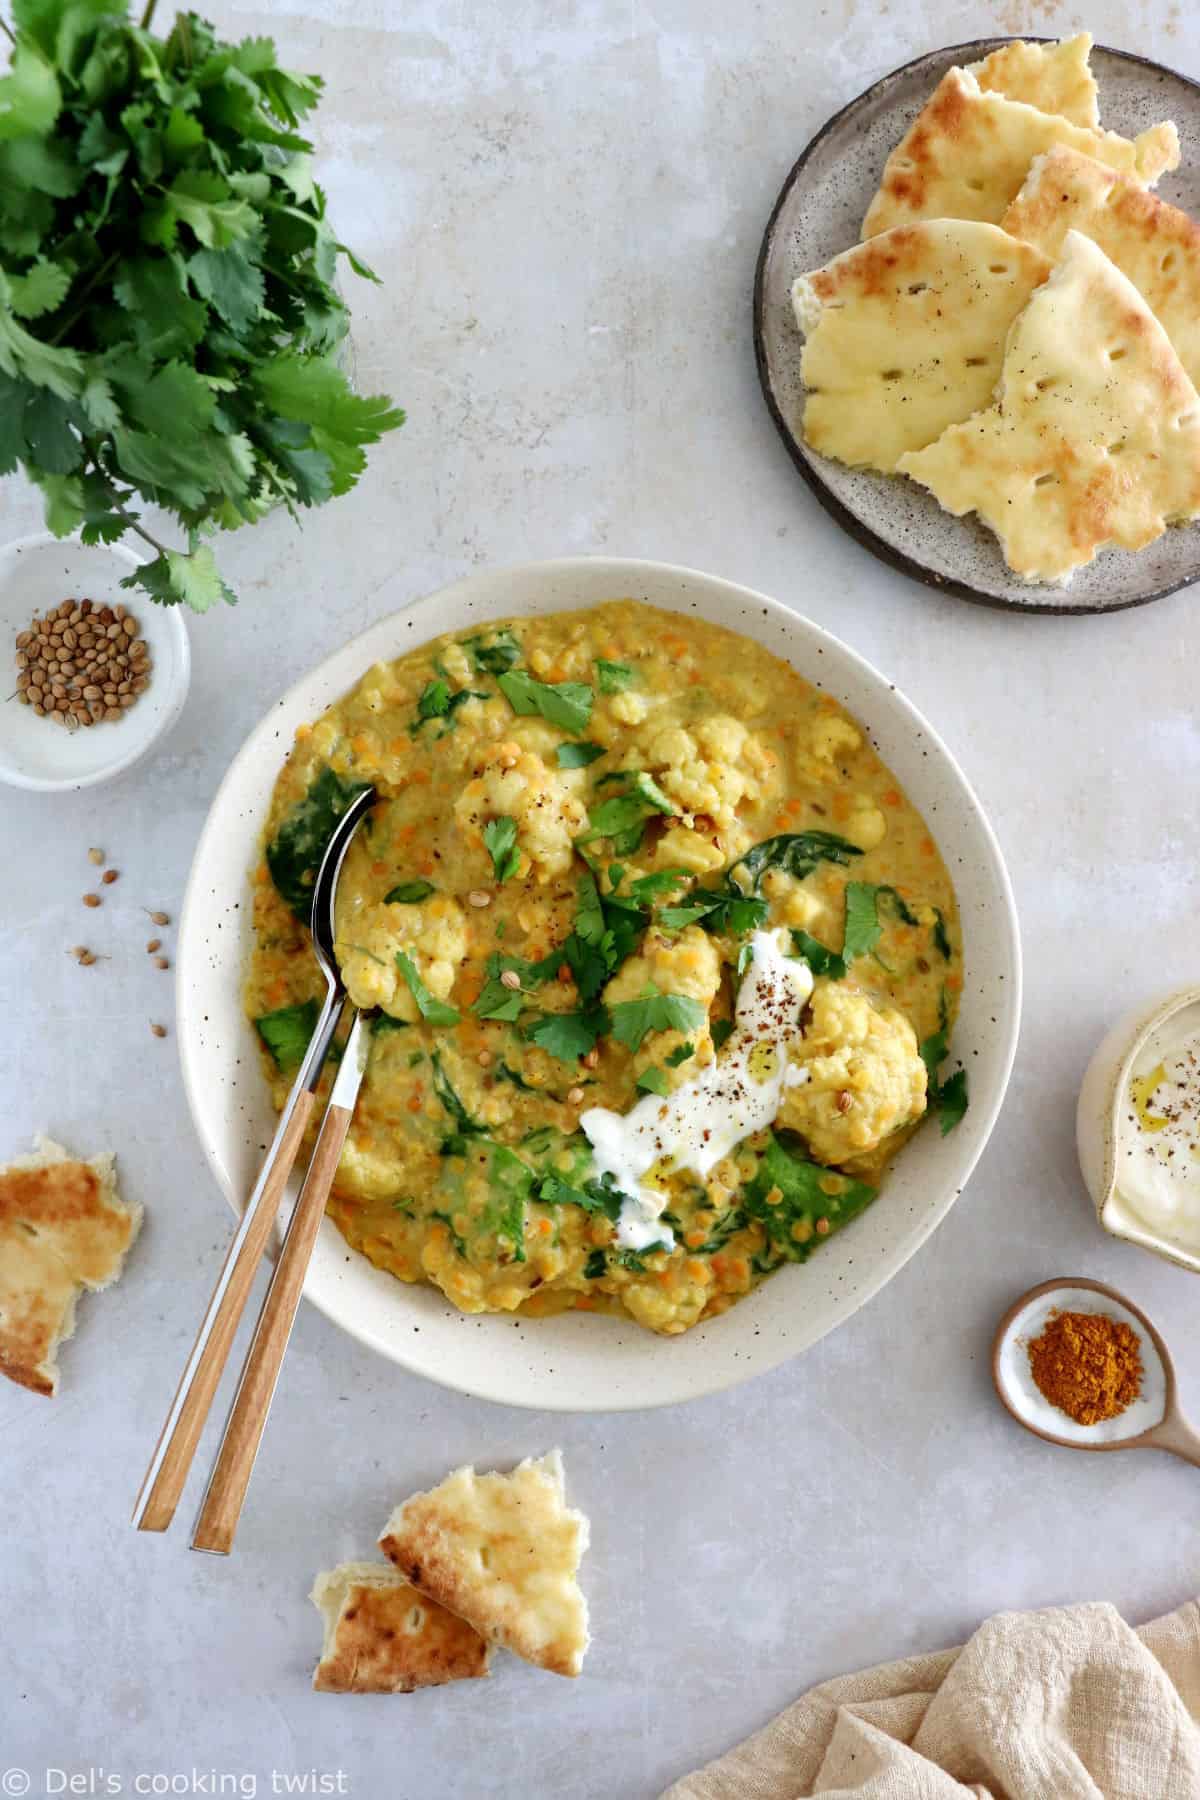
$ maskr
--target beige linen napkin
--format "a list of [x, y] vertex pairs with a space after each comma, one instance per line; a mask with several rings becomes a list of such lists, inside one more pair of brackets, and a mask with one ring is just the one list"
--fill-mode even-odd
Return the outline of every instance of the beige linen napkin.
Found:
[[931, 1800], [1196, 1800], [1200, 1795], [1200, 1603], [1194, 1601], [1135, 1632], [1107, 1603], [998, 1615], [987, 1621], [962, 1648], [895, 1662], [823, 1684], [798, 1700], [763, 1730], [722, 1758], [673, 1786], [664, 1800]]

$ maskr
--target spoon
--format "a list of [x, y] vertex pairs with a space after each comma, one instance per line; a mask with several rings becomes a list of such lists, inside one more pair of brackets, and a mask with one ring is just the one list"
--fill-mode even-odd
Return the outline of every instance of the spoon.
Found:
[[327, 988], [313, 1033], [278, 1121], [276, 1131], [235, 1233], [138, 1496], [132, 1522], [138, 1530], [164, 1532], [172, 1520], [247, 1303], [314, 1106], [322, 1070], [347, 1000], [334, 952], [334, 904], [338, 877], [349, 844], [376, 796], [369, 787], [352, 800], [326, 846], [314, 883], [311, 922], [313, 949]]
[[[1018, 1423], [1044, 1440], [1067, 1448], [1094, 1451], [1159, 1448], [1200, 1467], [1200, 1435], [1180, 1411], [1175, 1370], [1166, 1344], [1149, 1318], [1115, 1288], [1084, 1278], [1058, 1278], [1031, 1288], [1010, 1307], [999, 1323], [993, 1346], [992, 1375], [1000, 1400]], [[1041, 1333], [1052, 1314], [1065, 1311], [1108, 1315], [1130, 1326], [1138, 1336], [1143, 1373], [1140, 1395], [1119, 1416], [1090, 1425], [1079, 1424], [1047, 1400], [1033, 1381], [1026, 1346]]]

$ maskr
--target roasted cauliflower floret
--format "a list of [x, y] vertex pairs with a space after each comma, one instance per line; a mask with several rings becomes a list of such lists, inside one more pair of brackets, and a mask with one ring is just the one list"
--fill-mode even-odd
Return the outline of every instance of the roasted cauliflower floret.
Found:
[[380, 1007], [394, 1017], [413, 1023], [421, 1016], [395, 958], [400, 951], [408, 955], [428, 988], [439, 1000], [448, 997], [468, 948], [466, 917], [455, 899], [445, 895], [434, 895], [419, 904], [378, 904], [339, 918], [335, 952], [351, 999], [360, 1008]]
[[827, 714], [818, 717], [812, 728], [812, 754], [820, 760], [830, 764], [839, 757], [852, 754], [860, 748], [863, 740], [861, 734], [849, 720], [836, 714]]
[[864, 851], [872, 850], [882, 842], [887, 832], [887, 823], [883, 814], [866, 795], [856, 795], [852, 803], [852, 809], [844, 827], [844, 835]]
[[724, 867], [726, 856], [721, 847], [702, 834], [681, 824], [671, 826], [658, 841], [655, 857], [655, 866], [660, 869], [682, 867], [698, 875], [713, 872]]
[[[640, 953], [629, 958], [605, 988], [604, 1001], [609, 1006], [641, 998], [650, 985], [663, 994], [679, 995], [699, 1001], [707, 1012], [719, 988], [721, 973], [719, 956], [713, 940], [700, 927], [692, 925], [673, 937], [652, 928], [646, 933]], [[685, 1042], [692, 1042], [698, 1060], [677, 1070], [666, 1070], [668, 1077], [675, 1076], [674, 1086], [687, 1079], [711, 1054], [711, 1038], [707, 1021], [696, 1031], [685, 1034], [674, 1030], [649, 1032], [633, 1058], [638, 1075], [651, 1064], [661, 1065], [665, 1056]]]
[[922, 1115], [926, 1106], [927, 1074], [911, 1023], [896, 1010], [875, 1008], [863, 992], [848, 984], [821, 979], [816, 982], [811, 1001], [811, 1019], [791, 1060], [807, 1077], [787, 1090], [778, 1123], [803, 1135], [815, 1159], [834, 1166], [868, 1152], [903, 1124]]
[[740, 800], [758, 794], [758, 783], [749, 766], [748, 732], [742, 723], [723, 714], [699, 721], [690, 732], [679, 725], [664, 727], [651, 737], [645, 753], [646, 766], [677, 805], [688, 824], [696, 814], [706, 815], [723, 827], [732, 824]]
[[456, 821], [470, 843], [481, 846], [484, 826], [491, 820], [506, 815], [515, 821], [522, 865], [518, 872], [523, 877], [531, 871], [540, 883], [565, 873], [571, 865], [573, 841], [587, 826], [587, 811], [578, 791], [580, 772], [553, 772], [539, 755], [509, 740], [489, 748], [486, 762], [475, 778], [467, 783], [454, 805]]

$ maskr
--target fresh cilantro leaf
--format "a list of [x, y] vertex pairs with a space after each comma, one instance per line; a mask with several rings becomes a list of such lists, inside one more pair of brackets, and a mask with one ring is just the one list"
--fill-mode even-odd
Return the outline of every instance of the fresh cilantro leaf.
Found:
[[580, 1183], [569, 1182], [555, 1172], [542, 1175], [534, 1189], [535, 1198], [545, 1205], [574, 1204], [586, 1213], [604, 1216], [614, 1223], [618, 1220], [625, 1197], [615, 1186], [610, 1175]]
[[663, 1097], [667, 1095], [669, 1091], [667, 1079], [662, 1069], [651, 1066], [642, 1072], [635, 1085], [639, 1089]]
[[26, 137], [43, 138], [49, 133], [58, 118], [62, 103], [61, 91], [54, 71], [46, 57], [29, 43], [18, 38], [13, 49], [9, 73], [0, 79], [0, 142]]
[[742, 1193], [746, 1216], [761, 1223], [773, 1252], [781, 1259], [802, 1262], [835, 1230], [846, 1224], [874, 1200], [878, 1189], [790, 1153], [773, 1133], [754, 1175]]
[[733, 1033], [735, 1023], [730, 1019], [718, 1019], [713, 1021], [711, 1028], [711, 1035], [715, 1049], [719, 1050]]
[[681, 868], [669, 868], [639, 877], [630, 883], [629, 896], [640, 902], [649, 902], [661, 894], [674, 891], [692, 879], [691, 872]]
[[871, 954], [878, 944], [882, 931], [882, 926], [878, 914], [878, 888], [872, 884], [853, 881], [847, 884], [845, 892], [845, 928], [842, 958], [847, 966], [857, 958]]
[[640, 845], [646, 819], [656, 813], [673, 816], [677, 808], [649, 774], [641, 771], [616, 772], [615, 779], [622, 779], [625, 785], [620, 793], [607, 797], [591, 810], [589, 816], [590, 830], [585, 841], [597, 838], [610, 838], [618, 854], [633, 854]]
[[437, 891], [432, 884], [425, 880], [418, 879], [397, 885], [385, 893], [383, 904], [418, 904]]
[[[767, 917], [769, 908], [758, 892], [763, 876], [774, 867], [802, 881], [823, 859], [844, 865], [861, 852], [857, 847], [832, 833], [816, 831], [772, 837], [754, 846], [727, 869], [720, 883], [712, 888], [695, 887], [681, 906], [661, 909], [657, 921], [668, 930], [679, 930], [695, 922], [711, 933], [739, 936], [761, 927]], [[737, 878], [740, 870], [748, 883], [748, 887]]]
[[603, 1278], [607, 1271], [607, 1256], [604, 1249], [594, 1249], [589, 1254], [586, 1260], [583, 1272], [586, 1280], [597, 1280]]
[[633, 668], [628, 665], [617, 662], [598, 659], [595, 664], [598, 683], [601, 693], [612, 694], [626, 689], [633, 683], [635, 676]]
[[416, 736], [424, 724], [431, 720], [442, 719], [447, 721], [439, 736], [445, 736], [455, 723], [454, 716], [458, 709], [471, 698], [484, 699], [488, 696], [468, 689], [452, 691], [447, 681], [440, 677], [427, 684], [418, 698], [416, 717], [409, 727], [410, 735]]
[[613, 1036], [633, 1053], [637, 1051], [646, 1036], [652, 1032], [671, 1029], [687, 1032], [698, 1032], [706, 1022], [707, 1010], [701, 1002], [690, 997], [659, 993], [651, 987], [642, 998], [616, 1004], [611, 1008]]
[[320, 1009], [317, 1001], [314, 999], [275, 1010], [256, 1019], [255, 1024], [261, 1038], [281, 1072], [287, 1073], [300, 1066], [315, 1030]]
[[[472, 1008], [475, 1016], [512, 1023], [519, 1018], [527, 994], [555, 974], [563, 959], [562, 952], [552, 952], [538, 964], [519, 957], [493, 952], [487, 960], [485, 985]], [[515, 989], [500, 979], [506, 973], [516, 974], [520, 984]]]
[[70, 287], [73, 273], [70, 267], [40, 259], [23, 275], [9, 274], [10, 308], [20, 318], [33, 319], [54, 311], [60, 306]]
[[296, 915], [307, 924], [312, 909], [312, 886], [324, 852], [339, 821], [354, 799], [370, 785], [364, 782], [343, 781], [331, 767], [324, 766], [304, 796], [284, 818], [266, 852], [267, 867], [277, 891]]
[[499, 675], [498, 684], [516, 714], [524, 716], [538, 714], [564, 731], [577, 734], [587, 729], [594, 700], [593, 688], [586, 684], [570, 682], [551, 684], [538, 681], [522, 670], [508, 670]]
[[941, 1021], [938, 1031], [925, 1039], [919, 1046], [919, 1053], [928, 1071], [928, 1106], [939, 1113], [942, 1136], [947, 1135], [962, 1120], [969, 1103], [967, 1070], [960, 1066], [943, 1084], [939, 1078], [939, 1071], [949, 1052], [949, 1015], [946, 994], [943, 988], [940, 1007]]
[[806, 962], [813, 976], [824, 976], [834, 980], [841, 980], [846, 976], [847, 966], [843, 956], [822, 944], [803, 929], [793, 927], [790, 934], [795, 955]]
[[605, 1254], [609, 1263], [638, 1274], [647, 1272], [646, 1258], [657, 1253], [668, 1253], [670, 1248], [664, 1241], [656, 1241], [640, 1250], [635, 1250], [610, 1246]]
[[588, 1054], [607, 1025], [608, 1016], [602, 1007], [592, 1007], [584, 1011], [565, 1013], [545, 1013], [538, 1016], [527, 1030], [527, 1038], [563, 1062], [572, 1062]]
[[941, 1134], [945, 1136], [959, 1124], [968, 1107], [969, 1101], [966, 1068], [960, 1067], [945, 1082], [940, 1084], [936, 1091], [935, 1100], [939, 1114]]
[[236, 596], [219, 574], [211, 547], [199, 544], [190, 554], [167, 551], [121, 580], [120, 587], [130, 589], [141, 588], [154, 600], [164, 604], [184, 604], [197, 613], [205, 613], [220, 601], [236, 605]]
[[382, 1012], [378, 1012], [373, 1015], [371, 1022], [371, 1028], [372, 1036], [384, 1036], [410, 1029], [408, 1022], [396, 1018], [389, 1014]]
[[564, 742], [557, 745], [556, 756], [558, 767], [564, 769], [573, 769], [587, 766], [605, 754], [604, 747], [594, 742], [584, 740], [576, 742]]
[[665, 1059], [666, 1064], [671, 1067], [677, 1067], [694, 1056], [694, 1045], [688, 1041], [675, 1047], [672, 1051], [668, 1053]]
[[396, 952], [396, 964], [412, 995], [423, 1018], [437, 1026], [446, 1026], [458, 1024], [460, 1016], [457, 1010], [433, 995], [421, 977], [411, 958], [404, 952]]
[[485, 846], [491, 857], [496, 881], [502, 884], [516, 874], [520, 865], [520, 852], [517, 846], [517, 829], [515, 819], [508, 815], [501, 815], [485, 823], [482, 834]]
[[487, 634], [480, 634], [463, 640], [463, 648], [469, 652], [476, 672], [498, 676], [513, 667], [521, 658], [521, 646], [513, 634], [506, 627]]

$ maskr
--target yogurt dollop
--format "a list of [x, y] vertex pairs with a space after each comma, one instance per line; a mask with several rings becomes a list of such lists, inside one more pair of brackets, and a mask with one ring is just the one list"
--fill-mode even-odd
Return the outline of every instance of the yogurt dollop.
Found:
[[735, 1026], [720, 1056], [665, 1098], [649, 1094], [624, 1114], [598, 1107], [583, 1112], [579, 1122], [593, 1149], [596, 1175], [609, 1177], [626, 1198], [617, 1224], [617, 1240], [623, 1247], [641, 1251], [656, 1243], [672, 1249], [675, 1236], [660, 1220], [669, 1196], [648, 1177], [686, 1168], [703, 1178], [743, 1140], [768, 1126], [778, 1115], [785, 1087], [807, 1079], [807, 1073], [788, 1064], [788, 1047], [799, 1035], [799, 1014], [812, 993], [813, 977], [806, 963], [787, 957], [780, 931], [756, 931], [750, 939], [750, 960], [736, 999]]
[[1117, 1186], [1127, 1204], [1147, 1226], [1187, 1248], [1200, 1248], [1200, 1008], [1187, 1006], [1158, 1026], [1148, 1038], [1133, 1067], [1118, 1130]]

